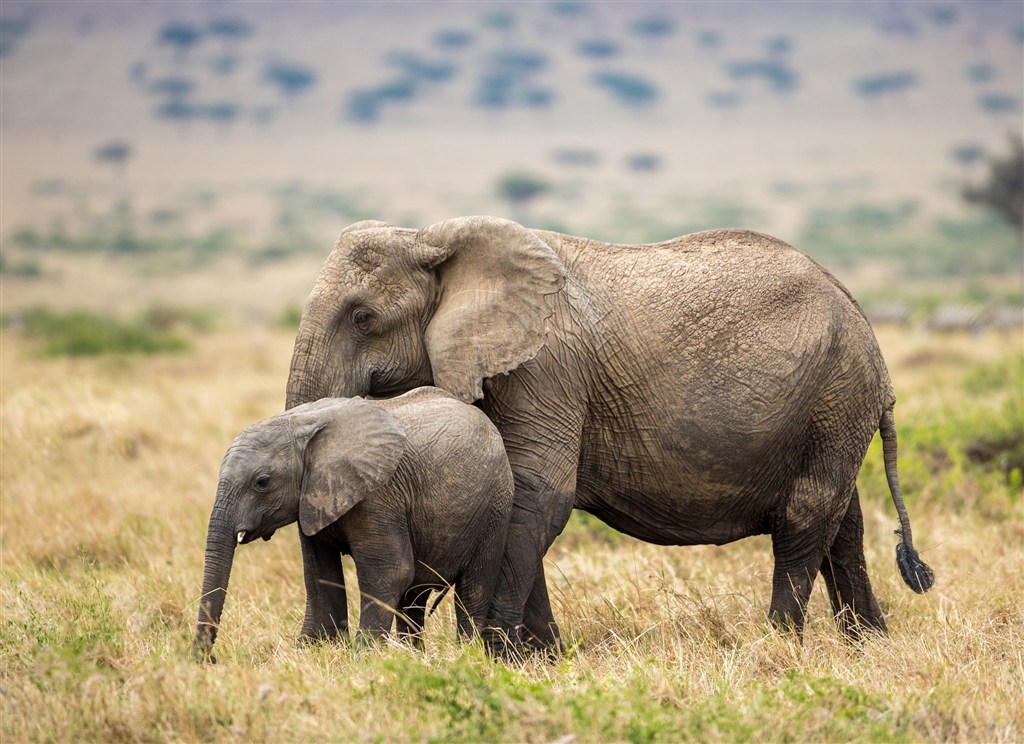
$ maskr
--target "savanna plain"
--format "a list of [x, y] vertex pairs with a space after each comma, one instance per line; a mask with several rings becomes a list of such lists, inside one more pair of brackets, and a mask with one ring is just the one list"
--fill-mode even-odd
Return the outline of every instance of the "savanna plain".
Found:
[[[1019, 333], [939, 334], [899, 326], [877, 329], [897, 388], [902, 479], [919, 549], [938, 574], [935, 589], [920, 597], [903, 586], [894, 563], [896, 515], [886, 488], [879, 441], [873, 443], [860, 476], [868, 566], [892, 634], [858, 643], [843, 640], [834, 627], [823, 582], [817, 582], [803, 643], [766, 625], [771, 572], [770, 540], [760, 537], [721, 547], [661, 547], [639, 543], [578, 512], [546, 557], [546, 572], [567, 647], [561, 659], [505, 664], [488, 660], [479, 643], [457, 643], [450, 597], [430, 617], [422, 652], [394, 640], [375, 647], [294, 647], [305, 603], [295, 526], [238, 551], [214, 666], [199, 666], [188, 655], [200, 587], [206, 526], [222, 454], [239, 429], [281, 409], [294, 329], [275, 326], [211, 328], [164, 313], [174, 339], [164, 354], [63, 356], [12, 324], [2, 334], [2, 624], [0, 628], [0, 740], [18, 741], [736, 741], [1020, 741], [1024, 736], [1024, 529], [1021, 488], [1023, 358]], [[349, 586], [358, 580], [346, 558]]]

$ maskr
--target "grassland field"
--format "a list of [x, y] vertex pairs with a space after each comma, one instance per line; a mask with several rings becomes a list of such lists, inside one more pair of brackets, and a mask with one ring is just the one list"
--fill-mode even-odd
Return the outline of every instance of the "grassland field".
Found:
[[[509, 665], [489, 661], [478, 643], [458, 644], [450, 598], [428, 622], [423, 652], [393, 640], [378, 647], [327, 646], [295, 649], [304, 606], [299, 548], [294, 526], [238, 551], [214, 667], [195, 665], [188, 654], [196, 613], [207, 522], [222, 453], [240, 428], [281, 409], [293, 333], [268, 326], [184, 331], [189, 350], [148, 355], [52, 356], [16, 327], [2, 330], [0, 524], [0, 737], [2, 741], [524, 741], [943, 741], [1020, 742], [1024, 736], [1024, 521], [1021, 485], [1024, 358], [1019, 335], [931, 335], [884, 327], [878, 332], [897, 388], [902, 480], [918, 546], [938, 575], [934, 591], [919, 597], [903, 586], [894, 564], [896, 515], [886, 488], [879, 442], [873, 442], [860, 477], [868, 566], [892, 635], [852, 645], [837, 635], [822, 580], [816, 583], [803, 643], [766, 626], [772, 559], [767, 536], [720, 547], [657, 547], [620, 535], [579, 512], [546, 556], [547, 581], [568, 648], [562, 659]], [[358, 581], [346, 558], [349, 586]]]

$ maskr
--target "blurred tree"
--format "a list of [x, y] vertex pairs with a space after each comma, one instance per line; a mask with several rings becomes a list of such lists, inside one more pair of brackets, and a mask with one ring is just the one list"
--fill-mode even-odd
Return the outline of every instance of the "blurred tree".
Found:
[[743, 100], [737, 91], [729, 90], [723, 91], [713, 91], [709, 93], [706, 98], [708, 104], [712, 107], [725, 110], [728, 109], [733, 109], [739, 106]]
[[488, 56], [483, 72], [479, 79], [475, 96], [476, 105], [488, 109], [501, 109], [513, 106], [544, 107], [550, 105], [553, 100], [553, 94], [548, 90], [534, 83], [534, 77], [548, 66], [548, 57], [542, 53], [519, 49], [504, 49]]
[[194, 81], [188, 78], [177, 76], [169, 76], [152, 81], [148, 87], [148, 92], [160, 95], [164, 95], [171, 99], [178, 99], [186, 97], [193, 92], [196, 86]]
[[1019, 135], [1010, 135], [1010, 152], [1009, 156], [990, 158], [988, 180], [977, 186], [966, 186], [962, 192], [963, 198], [970, 203], [978, 204], [993, 211], [1005, 219], [1019, 232], [1024, 232], [1024, 139]]
[[389, 54], [386, 60], [388, 64], [399, 67], [410, 77], [429, 83], [440, 83], [449, 81], [454, 77], [457, 69], [454, 63], [443, 61], [434, 61], [424, 59], [414, 52], [402, 52], [396, 51]]
[[854, 81], [853, 86], [856, 93], [866, 99], [871, 99], [886, 95], [895, 94], [909, 90], [919, 85], [919, 80], [916, 74], [910, 71], [894, 71], [865, 77]]
[[216, 123], [227, 126], [235, 122], [239, 116], [241, 108], [238, 104], [228, 101], [223, 101], [205, 105], [201, 110], [201, 115], [205, 118]]
[[952, 5], [937, 5], [924, 8], [924, 13], [935, 26], [949, 26], [955, 24], [959, 18], [959, 9]]
[[697, 44], [700, 48], [713, 50], [721, 47], [722, 43], [721, 33], [716, 30], [700, 30], [697, 35]]
[[754, 78], [761, 78], [774, 90], [778, 92], [785, 92], [793, 90], [799, 87], [799, 79], [795, 72], [787, 66], [777, 60], [750, 60], [728, 63], [726, 67], [729, 76], [735, 80], [742, 80]]
[[229, 41], [239, 41], [244, 40], [250, 37], [252, 33], [252, 26], [245, 21], [239, 18], [221, 18], [211, 21], [208, 27], [208, 32], [213, 36]]
[[474, 37], [470, 32], [459, 29], [442, 29], [435, 34], [434, 39], [435, 45], [445, 50], [452, 51], [464, 49], [472, 45], [474, 41]]
[[791, 52], [794, 46], [791, 38], [786, 36], [775, 36], [770, 38], [765, 42], [770, 55], [775, 56], [784, 56]]
[[368, 124], [379, 121], [386, 103], [402, 103], [412, 101], [416, 96], [418, 88], [415, 80], [406, 77], [381, 84], [372, 88], [354, 90], [349, 96], [344, 107], [344, 118], [357, 123]]
[[655, 103], [660, 95], [658, 90], [653, 84], [638, 76], [623, 73], [611, 72], [602, 72], [594, 75], [593, 79], [598, 87], [605, 88], [621, 103], [632, 108], [641, 108]]
[[479, 106], [486, 109], [500, 109], [511, 105], [516, 84], [515, 78], [505, 73], [499, 72], [490, 72], [484, 74], [479, 80], [475, 97], [475, 103]]
[[287, 97], [295, 97], [305, 92], [315, 84], [317, 79], [316, 73], [311, 69], [299, 64], [276, 61], [267, 64], [264, 71], [263, 80], [278, 88], [281, 93]]
[[195, 105], [180, 99], [174, 99], [160, 105], [155, 112], [158, 118], [183, 124], [185, 124], [196, 118], [198, 111]]
[[94, 159], [100, 163], [111, 166], [116, 174], [122, 173], [126, 165], [133, 155], [132, 147], [129, 143], [118, 140], [113, 140], [102, 145], [96, 148], [94, 152]]
[[538, 72], [546, 68], [548, 64], [548, 57], [542, 53], [524, 50], [511, 49], [498, 52], [491, 56], [490, 63], [493, 67], [515, 76], [521, 76]]
[[510, 204], [514, 211], [518, 208], [524, 207], [536, 198], [550, 190], [550, 186], [543, 178], [524, 172], [511, 172], [500, 178], [497, 185], [497, 191], [499, 196]]
[[556, 149], [552, 154], [553, 159], [560, 165], [574, 167], [589, 167], [596, 166], [599, 161], [599, 155], [596, 150], [585, 148], [569, 147]]
[[503, 11], [495, 11], [486, 14], [482, 19], [482, 23], [484, 27], [498, 32], [508, 33], [515, 29], [516, 23], [515, 17], [510, 13]]
[[132, 82], [140, 86], [144, 84], [147, 77], [148, 67], [146, 63], [142, 61], [137, 61], [129, 68], [129, 75]]
[[993, 65], [983, 62], [978, 62], [968, 66], [966, 71], [968, 79], [974, 83], [982, 84], [990, 82], [996, 78], [996, 71]]
[[551, 90], [544, 88], [528, 88], [523, 95], [523, 101], [526, 106], [537, 109], [551, 107], [555, 99], [555, 94]]
[[978, 103], [981, 109], [987, 113], [997, 116], [1001, 116], [1005, 114], [1020, 114], [1020, 100], [1016, 96], [1000, 93], [986, 93], [978, 96]]
[[225, 54], [214, 57], [210, 61], [210, 69], [215, 75], [222, 76], [227, 76], [232, 74], [238, 69], [239, 60], [236, 56], [229, 54]]
[[598, 60], [611, 58], [617, 56], [620, 51], [619, 45], [612, 40], [600, 38], [582, 40], [577, 46], [577, 52], [582, 56]]
[[661, 156], [653, 153], [636, 153], [627, 157], [627, 166], [629, 170], [638, 173], [652, 173], [661, 169], [663, 164]]
[[674, 22], [669, 18], [662, 16], [651, 16], [636, 20], [631, 24], [631, 29], [634, 34], [650, 40], [663, 38], [672, 34], [674, 30], [675, 26]]
[[183, 22], [171, 22], [161, 28], [158, 35], [158, 44], [171, 47], [177, 60], [183, 59], [187, 54], [201, 39], [203, 34], [201, 30], [190, 24]]
[[951, 151], [952, 158], [960, 165], [967, 169], [971, 168], [975, 164], [980, 161], [984, 154], [982, 146], [976, 143], [965, 143], [954, 146]]
[[22, 39], [27, 35], [30, 29], [30, 24], [27, 19], [13, 18], [0, 18], [0, 57], [6, 57], [14, 52], [18, 43]]
[[565, 18], [576, 18], [585, 15], [588, 9], [585, 3], [580, 0], [556, 0], [550, 3], [550, 9], [554, 15]]

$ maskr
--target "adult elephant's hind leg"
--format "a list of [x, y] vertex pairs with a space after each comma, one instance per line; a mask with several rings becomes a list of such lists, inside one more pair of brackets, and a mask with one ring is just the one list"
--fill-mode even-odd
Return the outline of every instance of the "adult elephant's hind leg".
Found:
[[815, 579], [845, 511], [845, 502], [837, 509], [837, 489], [822, 478], [814, 475], [807, 475], [796, 479], [787, 506], [777, 520], [772, 533], [773, 550], [775, 561], [769, 618], [778, 626], [802, 634], [806, 609]]
[[841, 522], [834, 540], [821, 566], [821, 571], [826, 583], [837, 625], [842, 632], [852, 638], [859, 638], [864, 630], [886, 633], [887, 627], [878, 603], [873, 593], [867, 571], [863, 545], [863, 516], [856, 487], [854, 487], [847, 511]]

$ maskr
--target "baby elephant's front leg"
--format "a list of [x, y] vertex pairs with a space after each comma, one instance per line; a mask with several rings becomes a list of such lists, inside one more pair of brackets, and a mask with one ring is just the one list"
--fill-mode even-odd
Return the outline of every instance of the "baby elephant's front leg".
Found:
[[304, 535], [300, 532], [306, 594], [306, 611], [299, 639], [300, 643], [318, 640], [334, 640], [348, 635], [348, 608], [340, 552], [321, 541]]
[[414, 581], [415, 574], [411, 545], [403, 545], [398, 551], [376, 552], [362, 556], [354, 553], [360, 585], [361, 597], [360, 635], [369, 638], [378, 638], [390, 632], [402, 608], [402, 599]]

